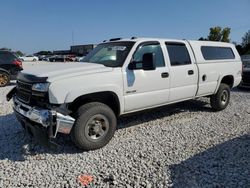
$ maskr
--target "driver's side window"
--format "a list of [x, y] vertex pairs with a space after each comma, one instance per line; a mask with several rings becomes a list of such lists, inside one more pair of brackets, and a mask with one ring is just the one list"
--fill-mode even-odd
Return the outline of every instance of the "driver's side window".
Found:
[[156, 67], [164, 67], [165, 65], [164, 59], [161, 47], [159, 43], [155, 43], [151, 44], [145, 44], [140, 46], [134, 54], [133, 57], [133, 61], [136, 62], [136, 69], [141, 69], [142, 67], [142, 63], [143, 55], [146, 53], [151, 53], [155, 54], [155, 57]]

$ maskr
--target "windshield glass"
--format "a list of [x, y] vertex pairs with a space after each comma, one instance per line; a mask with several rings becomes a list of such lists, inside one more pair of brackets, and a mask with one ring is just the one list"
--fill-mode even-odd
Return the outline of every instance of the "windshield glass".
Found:
[[102, 64], [108, 67], [121, 67], [123, 64], [127, 56], [131, 49], [134, 44], [134, 42], [113, 42], [109, 43], [106, 43], [100, 44], [89, 53], [82, 61], [84, 62]]

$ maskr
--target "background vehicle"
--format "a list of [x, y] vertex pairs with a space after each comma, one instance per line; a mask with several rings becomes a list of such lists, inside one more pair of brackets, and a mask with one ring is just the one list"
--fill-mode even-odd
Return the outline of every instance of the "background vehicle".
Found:
[[250, 54], [248, 59], [242, 59], [243, 65], [242, 80], [240, 86], [241, 87], [246, 88], [250, 88]]
[[26, 56], [23, 56], [19, 58], [23, 61], [37, 61], [40, 59], [36, 56], [30, 55]]
[[65, 57], [65, 61], [71, 62], [76, 61], [76, 56], [71, 54], [70, 55], [66, 55]]
[[7, 85], [12, 79], [16, 79], [16, 75], [17, 75], [19, 71], [23, 70], [22, 67], [22, 63], [18, 58], [18, 57], [11, 52], [7, 51], [0, 51], [0, 87], [3, 87]]
[[49, 61], [52, 62], [64, 62], [65, 60], [64, 56], [62, 55], [56, 55], [49, 57]]
[[77, 56], [76, 59], [77, 62], [82, 62], [85, 57], [86, 56]]
[[237, 86], [241, 82], [242, 62], [234, 44], [205, 41], [189, 41], [185, 40], [136, 38], [122, 40], [118, 38], [100, 44], [89, 53], [84, 59], [85, 63], [67, 64], [56, 64], [31, 71], [21, 72], [18, 77], [17, 86], [7, 95], [7, 99], [14, 97], [14, 110], [18, 119], [24, 127], [35, 135], [41, 134], [38, 138], [48, 138], [40, 141], [55, 138], [58, 132], [71, 135], [73, 140], [78, 147], [85, 150], [97, 149], [107, 144], [114, 134], [117, 124], [117, 118], [121, 115], [178, 102], [205, 96], [210, 98], [211, 107], [216, 111], [224, 110], [228, 105], [230, 100], [230, 89]]

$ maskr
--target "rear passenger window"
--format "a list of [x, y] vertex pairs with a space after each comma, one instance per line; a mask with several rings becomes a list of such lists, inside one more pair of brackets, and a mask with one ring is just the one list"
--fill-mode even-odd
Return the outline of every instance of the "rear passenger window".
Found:
[[214, 60], [231, 59], [235, 59], [235, 56], [231, 48], [227, 47], [220, 47], [206, 46], [202, 46], [201, 49], [202, 54], [205, 60]]
[[191, 64], [191, 60], [187, 49], [185, 44], [181, 43], [166, 43], [166, 45], [168, 52], [170, 60], [171, 66], [173, 66], [186, 65]]

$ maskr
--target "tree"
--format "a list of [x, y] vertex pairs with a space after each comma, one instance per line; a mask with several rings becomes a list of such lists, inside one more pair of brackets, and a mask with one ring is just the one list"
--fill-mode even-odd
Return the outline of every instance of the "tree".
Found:
[[249, 44], [250, 44], [250, 29], [249, 31], [245, 33], [245, 34], [242, 38], [242, 46], [245, 47]]
[[242, 45], [236, 45], [236, 48], [239, 54], [242, 55], [244, 54], [244, 47], [243, 49]]
[[210, 28], [210, 32], [207, 38], [208, 38], [209, 41], [215, 41], [230, 42], [229, 36], [230, 34], [231, 29], [227, 27], [226, 26], [223, 30], [221, 27], [217, 26], [215, 27]]
[[20, 51], [16, 51], [15, 53], [18, 57], [23, 56], [24, 56], [24, 53], [23, 53], [19, 50]]
[[0, 50], [12, 51], [11, 50], [11, 49], [4, 47], [2, 48], [0, 48]]
[[231, 30], [232, 29], [227, 27], [223, 29], [221, 33], [222, 37], [220, 41], [225, 42], [230, 42], [229, 36], [231, 31]]

